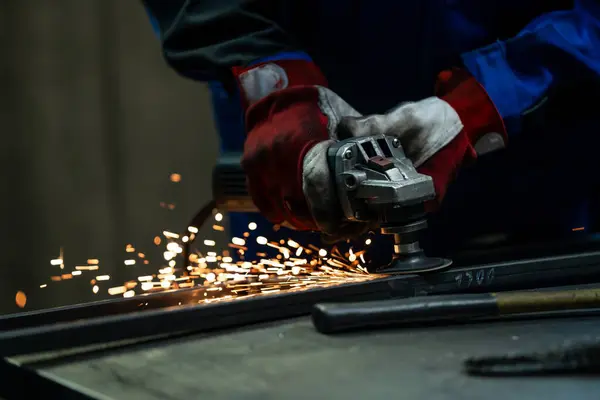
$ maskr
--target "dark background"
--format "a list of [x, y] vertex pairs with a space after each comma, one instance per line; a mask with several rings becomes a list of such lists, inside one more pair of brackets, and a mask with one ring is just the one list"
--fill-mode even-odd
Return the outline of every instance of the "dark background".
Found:
[[[0, 46], [2, 57], [0, 64], [0, 128], [3, 136], [1, 164], [5, 183], [2, 189], [2, 236], [0, 252], [0, 313], [16, 312], [15, 294], [20, 289], [28, 296], [27, 309], [77, 303], [105, 296], [106, 287], [97, 295], [92, 294], [90, 280], [97, 274], [110, 274], [113, 280], [104, 286], [119, 286], [118, 279], [131, 273], [125, 268], [137, 268], [140, 275], [158, 269], [162, 253], [152, 243], [152, 238], [165, 229], [181, 230], [198, 207], [210, 197], [210, 170], [216, 158], [217, 138], [214, 130], [207, 89], [204, 85], [183, 79], [170, 70], [162, 60], [159, 45], [140, 2], [117, 0], [62, 0], [58, 1], [4, 0], [0, 2]], [[66, 273], [90, 258], [100, 258], [100, 271], [85, 273], [68, 281], [50, 282], [50, 276], [58, 274], [60, 268], [50, 265], [50, 260], [58, 257], [61, 245], [64, 249]], [[124, 267], [125, 247], [129, 242], [152, 260], [151, 266]], [[169, 181], [172, 172], [181, 173], [182, 181], [176, 184]], [[161, 208], [160, 202], [176, 204], [173, 210]]]

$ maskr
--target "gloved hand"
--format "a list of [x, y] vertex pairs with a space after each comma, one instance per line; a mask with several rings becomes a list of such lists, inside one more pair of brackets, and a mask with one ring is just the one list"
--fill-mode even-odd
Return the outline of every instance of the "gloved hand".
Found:
[[326, 159], [326, 150], [337, 137], [336, 129], [342, 117], [359, 117], [359, 113], [327, 87], [326, 80], [318, 68], [310, 61], [295, 60], [262, 63], [249, 68], [234, 68], [233, 72], [238, 81], [244, 104], [247, 135], [245, 143], [242, 164], [247, 176], [248, 189], [256, 206], [272, 223], [289, 225], [299, 230], [316, 230], [333, 235], [338, 239], [355, 236], [369, 228], [365, 225], [355, 223], [342, 226], [339, 203], [336, 196]]
[[436, 97], [432, 97], [416, 102], [401, 104], [386, 114], [344, 118], [338, 128], [340, 132], [356, 136], [372, 134], [382, 134], [393, 135], [399, 138], [406, 155], [414, 164], [418, 172], [433, 177], [437, 198], [427, 205], [428, 211], [433, 211], [439, 207], [450, 184], [456, 176], [461, 166], [471, 163], [480, 155], [506, 147], [507, 136], [503, 121], [485, 90], [468, 72], [460, 69], [452, 69], [439, 74], [436, 87]]

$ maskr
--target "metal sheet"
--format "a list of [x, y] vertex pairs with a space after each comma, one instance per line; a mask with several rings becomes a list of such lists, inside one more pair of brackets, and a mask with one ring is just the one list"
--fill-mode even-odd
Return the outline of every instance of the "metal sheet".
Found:
[[227, 399], [311, 399], [346, 400], [350, 399], [473, 400], [478, 399], [501, 400], [508, 399], [582, 400], [600, 397], [600, 380], [586, 376], [491, 379], [472, 378], [462, 372], [462, 362], [467, 357], [502, 353], [537, 351], [570, 340], [578, 340], [600, 332], [600, 318], [579, 318], [491, 322], [476, 324], [373, 331], [344, 335], [329, 336], [317, 334], [306, 318], [199, 335], [83, 357], [62, 360], [58, 363], [35, 366], [38, 370], [95, 390], [115, 399], [173, 400], [195, 398], [216, 400]]

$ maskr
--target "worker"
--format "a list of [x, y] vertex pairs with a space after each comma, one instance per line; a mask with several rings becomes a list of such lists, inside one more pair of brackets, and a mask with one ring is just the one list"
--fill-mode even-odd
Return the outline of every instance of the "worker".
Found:
[[210, 84], [222, 151], [243, 150], [243, 164], [253, 200], [264, 216], [274, 224], [286, 223], [301, 231], [323, 231], [332, 241], [356, 236], [370, 229], [366, 223], [343, 223], [325, 157], [329, 144], [343, 137], [381, 133], [397, 136], [419, 172], [432, 176], [437, 196], [428, 206], [431, 228], [444, 243], [491, 229], [525, 230], [542, 225], [568, 231], [587, 225], [586, 203], [599, 180], [591, 177], [598, 166], [595, 156], [600, 119], [594, 105], [600, 92], [600, 4], [594, 0], [501, 1], [433, 0], [409, 1], [259, 0], [143, 0], [160, 37], [165, 60], [181, 75]]

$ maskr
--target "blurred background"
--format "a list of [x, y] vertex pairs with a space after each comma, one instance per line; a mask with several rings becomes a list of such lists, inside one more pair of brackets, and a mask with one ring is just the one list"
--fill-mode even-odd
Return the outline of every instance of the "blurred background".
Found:
[[[23, 311], [16, 303], [17, 297], [25, 310], [85, 302], [107, 297], [106, 287], [119, 285], [130, 277], [154, 272], [160, 266], [164, 249], [153, 245], [153, 239], [165, 230], [181, 231], [198, 208], [211, 197], [209, 176], [217, 154], [217, 138], [213, 124], [208, 89], [203, 85], [177, 76], [162, 60], [159, 44], [139, 1], [107, 0], [63, 0], [55, 2], [4, 0], [0, 4], [0, 45], [3, 53], [0, 67], [2, 151], [2, 167], [5, 185], [2, 191], [2, 233], [0, 265], [0, 314]], [[72, 276], [75, 267], [88, 265], [98, 259], [99, 269]], [[92, 280], [97, 275], [110, 275], [110, 281], [97, 283], [101, 290], [94, 294]], [[63, 255], [63, 262], [53, 266], [51, 261]], [[124, 260], [136, 259], [135, 265], [125, 265]]]

